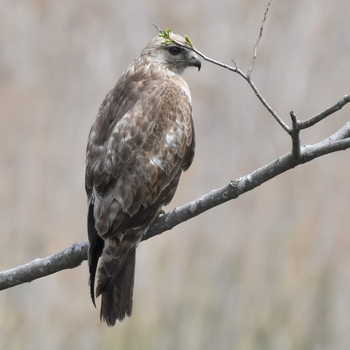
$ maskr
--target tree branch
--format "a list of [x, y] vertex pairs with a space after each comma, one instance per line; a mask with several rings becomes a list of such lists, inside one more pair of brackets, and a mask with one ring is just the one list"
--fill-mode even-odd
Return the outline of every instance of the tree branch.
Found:
[[[257, 55], [257, 48], [261, 38], [268, 11], [272, 0], [269, 0], [260, 29], [259, 35], [255, 45], [252, 62], [247, 74], [240, 70], [235, 62], [233, 67], [210, 58], [193, 47], [185, 47], [195, 52], [206, 61], [238, 74], [245, 79], [263, 105], [280, 125], [292, 138], [292, 151], [280, 157], [247, 175], [232, 181], [224, 187], [214, 190], [168, 213], [161, 216], [151, 225], [143, 239], [146, 240], [170, 229], [212, 208], [235, 198], [257, 187], [282, 173], [302, 164], [330, 153], [350, 148], [350, 121], [335, 133], [322, 141], [312, 145], [301, 146], [300, 131], [314, 125], [337, 111], [350, 102], [350, 95], [346, 95], [335, 104], [318, 114], [304, 121], [298, 120], [294, 112], [290, 112], [292, 127], [288, 126], [263, 97], [251, 79], [251, 75]], [[88, 242], [83, 243], [77, 243], [62, 251], [46, 258], [38, 259], [24, 265], [0, 272], [0, 290], [8, 288], [43, 277], [62, 270], [77, 267], [87, 258]], [[186, 46], [181, 43], [175, 42], [179, 46]], [[159, 32], [162, 31], [155, 25]]]
[[65, 269], [74, 268], [80, 265], [82, 261], [87, 259], [88, 243], [77, 243], [56, 254], [43, 258], [38, 258], [26, 264], [0, 272], [0, 290], [6, 289], [23, 283], [30, 282], [34, 280], [57, 272]]
[[181, 47], [185, 47], [195, 52], [206, 61], [225, 69], [238, 74], [247, 82], [254, 92], [256, 96], [267, 110], [268, 110], [273, 117], [287, 133], [290, 133], [290, 128], [275, 111], [261, 94], [255, 84], [251, 78], [251, 74], [245, 74], [232, 59], [234, 66], [229, 65], [213, 59], [207, 56], [203, 53], [194, 47], [189, 47], [178, 42], [174, 41], [177, 45]]
[[304, 121], [299, 121], [298, 124], [299, 129], [305, 129], [311, 127], [317, 123], [321, 121], [330, 115], [333, 114], [339, 110], [348, 103], [350, 102], [350, 95], [345, 95], [345, 96], [332, 106], [325, 109], [325, 110], [318, 114]]
[[[335, 133], [318, 143], [311, 145], [307, 145], [300, 148], [300, 156], [297, 160], [292, 151], [276, 159], [271, 162], [247, 175], [232, 181], [225, 186], [214, 190], [184, 205], [177, 208], [170, 212], [159, 217], [150, 227], [143, 239], [146, 240], [171, 229], [179, 224], [188, 220], [214, 207], [236, 198], [245, 193], [257, 187], [275, 177], [299, 165], [330, 153], [350, 148], [350, 121]], [[0, 290], [5, 289], [40, 278], [65, 269], [70, 269], [78, 266], [87, 258], [88, 242], [83, 243], [77, 243], [66, 249], [58, 253], [45, 258], [37, 259], [24, 265], [0, 272]]]
[[300, 146], [301, 143], [300, 138], [300, 131], [299, 122], [294, 112], [292, 111], [291, 110], [290, 114], [292, 122], [292, 128], [290, 131], [290, 135], [292, 139], [292, 152], [294, 156], [296, 159], [300, 159], [301, 155], [301, 151]]
[[268, 2], [266, 8], [260, 28], [258, 37], [253, 50], [253, 55], [250, 67], [248, 71], [247, 75], [249, 78], [253, 70], [257, 56], [257, 51], [261, 38], [262, 38], [264, 26], [267, 18], [267, 16], [272, 0], [268, 0]]
[[[316, 115], [304, 121], [298, 120], [294, 112], [290, 111], [290, 116], [292, 121], [292, 125], [290, 128], [275, 111], [262, 95], [251, 78], [252, 66], [246, 75], [232, 59], [234, 66], [231, 66], [210, 58], [198, 50], [194, 47], [188, 47], [186, 46], [204, 59], [204, 60], [223, 68], [240, 75], [249, 85], [262, 104], [283, 129], [289, 134], [292, 140], [292, 153], [295, 159], [296, 160], [300, 159], [301, 155], [300, 144], [301, 146], [300, 131], [311, 127], [342, 108], [350, 102], [350, 95], [346, 95], [335, 104]], [[263, 26], [265, 22], [267, 13], [271, 2], [269, 0], [262, 25]], [[178, 42], [174, 41], [177, 45], [184, 47], [184, 45]], [[257, 57], [253, 57], [253, 64], [256, 58]], [[260, 34], [259, 37], [256, 46], [259, 42]], [[257, 54], [255, 50], [253, 54]]]

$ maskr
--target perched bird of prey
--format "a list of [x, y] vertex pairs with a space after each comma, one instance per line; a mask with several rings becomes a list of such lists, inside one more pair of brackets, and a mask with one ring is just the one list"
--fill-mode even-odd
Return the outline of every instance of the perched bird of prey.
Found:
[[[182, 172], [188, 169], [193, 160], [195, 143], [190, 92], [187, 84], [181, 75], [188, 66], [201, 67], [201, 62], [196, 54], [189, 47], [189, 39], [167, 31], [168, 39], [164, 41], [162, 35], [155, 37], [143, 50], [140, 56], [127, 69], [102, 103], [89, 135], [86, 156], [85, 186], [88, 198], [88, 234], [90, 245], [88, 257], [91, 295], [94, 305], [96, 297], [102, 294], [100, 318], [112, 327], [116, 321], [131, 315], [132, 309], [136, 247], [152, 222], [160, 215], [162, 207], [170, 202], [174, 195]], [[98, 281], [95, 294], [95, 276]]]

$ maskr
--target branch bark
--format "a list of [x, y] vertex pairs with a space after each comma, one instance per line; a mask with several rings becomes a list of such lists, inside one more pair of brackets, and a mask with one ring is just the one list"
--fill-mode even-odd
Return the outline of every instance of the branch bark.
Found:
[[65, 269], [74, 268], [80, 265], [83, 261], [87, 259], [88, 243], [77, 243], [56, 254], [43, 258], [38, 258], [26, 264], [0, 272], [0, 290], [6, 289], [21, 284], [52, 274]]
[[[251, 173], [232, 181], [227, 185], [212, 191], [174, 210], [159, 217], [150, 227], [143, 239], [146, 240], [171, 229], [179, 224], [188, 220], [214, 207], [236, 198], [281, 174], [297, 166], [330, 153], [350, 148], [350, 121], [334, 134], [315, 144], [311, 145], [302, 146], [300, 150], [300, 156], [296, 158], [293, 150], [256, 170]], [[88, 242], [74, 244], [70, 247], [58, 253], [45, 258], [37, 259], [24, 265], [0, 272], [0, 290], [5, 289], [49, 275], [65, 269], [70, 269], [79, 266], [83, 261], [87, 259]]]

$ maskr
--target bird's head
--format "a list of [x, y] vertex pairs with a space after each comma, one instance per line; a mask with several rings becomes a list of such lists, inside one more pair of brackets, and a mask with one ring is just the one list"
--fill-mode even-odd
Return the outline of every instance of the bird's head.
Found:
[[[157, 63], [175, 73], [182, 74], [187, 67], [197, 67], [199, 71], [201, 67], [201, 62], [197, 54], [193, 51], [191, 49], [189, 40], [177, 34], [171, 32], [167, 32], [167, 38], [164, 40], [164, 36], [160, 35], [154, 38], [144, 49], [141, 54], [141, 56], [151, 56]], [[178, 43], [184, 46], [176, 45]]]

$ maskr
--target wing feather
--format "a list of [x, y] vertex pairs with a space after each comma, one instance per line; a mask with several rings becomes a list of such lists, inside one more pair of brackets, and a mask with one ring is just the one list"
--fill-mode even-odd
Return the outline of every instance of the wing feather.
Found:
[[[160, 207], [170, 201], [175, 191], [181, 171], [187, 169], [193, 158], [194, 140], [191, 104], [187, 95], [179, 86], [170, 80], [155, 80], [139, 82], [134, 86], [124, 78], [124, 86], [120, 83], [107, 97], [101, 108], [91, 131], [88, 144], [87, 153], [86, 187], [89, 198], [94, 201], [94, 207], [97, 231], [102, 236], [109, 236], [117, 233], [121, 228], [126, 229], [142, 224], [153, 219], [158, 214]], [[120, 99], [124, 99], [122, 103], [118, 103]], [[128, 92], [130, 88], [134, 89]]]

